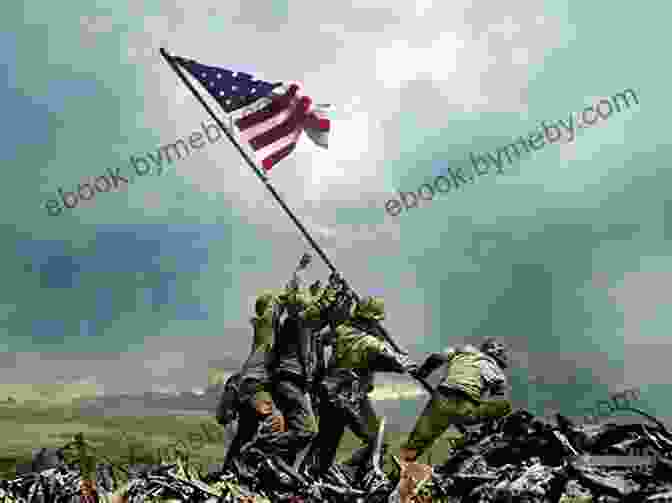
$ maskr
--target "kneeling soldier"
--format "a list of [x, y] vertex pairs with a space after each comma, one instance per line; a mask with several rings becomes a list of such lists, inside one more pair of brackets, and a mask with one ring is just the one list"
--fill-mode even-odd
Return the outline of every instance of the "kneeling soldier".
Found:
[[493, 339], [487, 339], [478, 350], [473, 346], [467, 345], [457, 349], [450, 348], [444, 352], [430, 355], [418, 372], [419, 377], [425, 378], [440, 366], [446, 365], [445, 377], [418, 419], [415, 426], [406, 443], [402, 446], [401, 457], [406, 462], [413, 462], [427, 450], [450, 425], [463, 425], [476, 424], [486, 420], [503, 416], [511, 412], [508, 383], [503, 370], [508, 367], [509, 357], [506, 347]]

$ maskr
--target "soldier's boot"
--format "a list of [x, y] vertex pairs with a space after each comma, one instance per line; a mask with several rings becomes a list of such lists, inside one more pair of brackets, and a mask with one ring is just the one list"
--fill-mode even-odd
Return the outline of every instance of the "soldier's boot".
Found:
[[389, 443], [382, 443], [380, 462], [380, 466], [376, 467], [373, 466], [373, 449], [375, 444], [372, 442], [356, 450], [348, 460], [343, 463], [344, 465], [354, 468], [357, 478], [360, 478], [370, 471], [375, 468], [382, 470], [385, 457], [388, 451]]

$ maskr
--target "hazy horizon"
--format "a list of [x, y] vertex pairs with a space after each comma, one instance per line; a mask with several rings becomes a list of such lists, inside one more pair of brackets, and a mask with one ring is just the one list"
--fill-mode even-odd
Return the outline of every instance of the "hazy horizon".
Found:
[[[387, 332], [418, 361], [448, 346], [497, 337], [512, 348], [511, 379], [513, 403], [540, 414], [557, 409], [573, 417], [611, 393], [634, 387], [641, 389], [640, 406], [657, 415], [672, 417], [669, 332], [672, 300], [672, 240], [668, 124], [669, 80], [664, 62], [670, 58], [659, 34], [667, 32], [672, 5], [664, 2], [608, 11], [598, 2], [491, 2], [483, 0], [396, 2], [295, 2], [279, 0], [260, 10], [255, 2], [110, 1], [49, 3], [28, 0], [7, 3], [0, 18], [0, 103], [7, 119], [0, 156], [8, 180], [1, 185], [3, 256], [0, 262], [0, 385], [23, 384], [22, 392], [39, 400], [38, 384], [76, 381], [111, 395], [128, 392], [190, 390], [207, 385], [209, 368], [236, 369], [248, 355], [253, 335], [250, 320], [260, 291], [284, 287], [305, 251], [314, 254], [305, 279], [327, 281], [330, 270], [226, 138], [204, 140], [202, 124], [213, 120], [161, 56], [159, 49], [207, 65], [244, 73], [268, 82], [298, 81], [313, 103], [334, 103], [328, 149], [321, 149], [303, 136], [294, 152], [268, 172], [269, 181], [358, 295], [379, 295], [385, 299]], [[492, 171], [458, 183], [455, 172], [474, 173], [470, 154], [492, 153], [524, 136], [601, 105], [603, 119], [504, 165], [501, 175]], [[62, 204], [65, 193], [88, 193], [86, 185], [119, 170], [130, 182], [50, 216], [49, 201]], [[386, 212], [386, 203], [439, 177], [452, 179], [451, 189], [424, 199], [395, 217]], [[204, 143], [140, 176], [133, 167], [141, 157], [149, 164], [177, 141]], [[638, 100], [608, 115], [605, 101], [630, 88]]]

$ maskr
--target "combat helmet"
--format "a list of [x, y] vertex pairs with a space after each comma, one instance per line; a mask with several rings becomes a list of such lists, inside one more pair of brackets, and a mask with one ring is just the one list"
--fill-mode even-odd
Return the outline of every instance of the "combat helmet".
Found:
[[492, 357], [504, 368], [508, 368], [510, 357], [508, 348], [502, 343], [493, 338], [488, 338], [481, 344], [480, 349], [481, 352]]
[[318, 279], [309, 286], [309, 291], [312, 296], [317, 296], [322, 290], [322, 284], [320, 280]]
[[256, 299], [255, 306], [255, 312], [257, 316], [263, 316], [266, 311], [273, 302], [275, 297], [273, 292], [269, 290], [266, 290], [259, 295]]
[[356, 306], [354, 312], [354, 316], [372, 320], [382, 320], [385, 318], [384, 305], [384, 300], [380, 297], [373, 297], [369, 296], [362, 299]]

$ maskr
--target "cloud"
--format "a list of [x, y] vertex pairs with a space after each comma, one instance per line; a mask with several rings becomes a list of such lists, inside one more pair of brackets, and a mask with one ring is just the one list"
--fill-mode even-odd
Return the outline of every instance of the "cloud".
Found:
[[[185, 3], [169, 0], [150, 12], [141, 2], [120, 3], [109, 17], [65, 5], [54, 7], [64, 20], [47, 9], [33, 9], [33, 26], [50, 25], [48, 35], [22, 30], [4, 46], [35, 64], [12, 70], [14, 116], [31, 118], [20, 128], [34, 135], [18, 138], [16, 177], [27, 176], [20, 188], [41, 188], [40, 200], [57, 196], [58, 186], [70, 191], [94, 168], [127, 166], [127, 155], [145, 153], [197, 131], [208, 115], [159, 55], [159, 47], [203, 63], [241, 70], [269, 80], [300, 80], [314, 101], [336, 105], [331, 148], [323, 152], [304, 139], [295, 154], [272, 170], [272, 184], [360, 295], [374, 292], [386, 298], [388, 331], [416, 357], [458, 342], [495, 334], [510, 342], [515, 351], [514, 379], [550, 382], [518, 387], [516, 400], [542, 401], [553, 384], [571, 383], [570, 405], [588, 379], [611, 386], [624, 381], [621, 350], [628, 356], [628, 378], [665, 377], [646, 362], [658, 360], [662, 347], [653, 339], [665, 334], [666, 275], [636, 279], [641, 255], [670, 256], [663, 241], [667, 175], [651, 152], [666, 156], [664, 142], [646, 143], [645, 123], [632, 115], [586, 133], [573, 144], [550, 148], [498, 178], [487, 178], [391, 218], [382, 207], [399, 190], [411, 190], [448, 167], [467, 166], [469, 151], [491, 151], [546, 119], [562, 119], [597, 92], [566, 76], [588, 75], [601, 53], [588, 51], [576, 34], [589, 32], [599, 19], [587, 17], [584, 25], [545, 10], [543, 3], [513, 5], [479, 1], [393, 3], [380, 1], [290, 4], [259, 10], [242, 1]], [[13, 182], [3, 202], [20, 198], [25, 220], [5, 225], [4, 281], [1, 336], [8, 352], [0, 355], [3, 376], [18, 381], [90, 377], [113, 390], [203, 386], [209, 367], [231, 368], [246, 356], [252, 335], [248, 320], [257, 292], [285, 284], [308, 243], [233, 148], [224, 140], [176, 163], [160, 178], [142, 178], [126, 191], [103, 197], [54, 220]], [[625, 13], [620, 25], [612, 19], [613, 40], [600, 32], [600, 41], [615, 54], [634, 50], [619, 35], [631, 20]], [[606, 61], [600, 75], [618, 80], [623, 69]], [[308, 279], [326, 279], [329, 271], [316, 259]], [[43, 36], [49, 52], [31, 52], [36, 36]], [[80, 33], [82, 52], [72, 45], [71, 33]], [[623, 142], [626, 125], [639, 131]], [[91, 109], [106, 120], [91, 124]], [[663, 260], [653, 271], [666, 270]]]
[[[520, 51], [523, 46], [534, 47], [534, 55], [542, 54], [544, 44], [539, 44], [540, 27], [535, 20], [541, 13], [526, 8], [508, 19], [509, 25], [499, 26], [496, 15], [490, 12], [484, 21], [472, 19], [473, 25], [465, 23], [467, 3], [439, 6], [430, 2], [406, 6], [391, 6], [375, 3], [350, 5], [346, 3], [306, 8], [290, 13], [286, 23], [278, 26], [277, 19], [257, 12], [246, 21], [248, 14], [243, 5], [233, 2], [228, 13], [237, 13], [238, 21], [227, 27], [227, 38], [244, 40], [252, 24], [263, 27], [275, 22], [276, 30], [259, 30], [254, 45], [237, 49], [235, 57], [222, 62], [219, 42], [215, 43], [214, 35], [196, 28], [213, 19], [209, 9], [189, 11], [189, 21], [181, 23], [175, 34], [182, 36], [197, 30], [199, 37], [182, 37], [168, 48], [180, 55], [194, 58], [206, 64], [236, 67], [267, 79], [302, 80], [307, 93], [320, 102], [330, 102], [351, 113], [335, 118], [330, 150], [323, 152], [304, 139], [295, 156], [273, 169], [273, 179], [293, 204], [309, 201], [331, 201], [364, 207], [369, 200], [379, 201], [385, 188], [385, 161], [398, 155], [398, 145], [387, 140], [386, 122], [398, 120], [403, 92], [413, 81], [429, 79], [438, 92], [438, 96], [413, 95], [414, 108], [423, 110], [423, 128], [446, 122], [438, 112], [456, 107], [464, 110], [476, 105], [510, 102], [504, 109], [519, 109], [517, 90], [527, 77], [525, 73], [509, 75], [509, 65], [493, 65], [493, 58], [506, 49], [499, 37], [504, 30]], [[238, 169], [237, 153], [226, 144], [199, 157], [198, 170], [190, 163], [177, 164], [175, 172], [203, 190], [219, 192], [248, 210], [260, 209], [268, 196], [257, 188], [257, 182], [246, 167]], [[147, 96], [146, 116], [166, 138], [181, 136], [180, 125], [195, 123], [203, 111], [165, 64], [157, 73], [148, 76], [147, 87], [157, 91]], [[146, 18], [143, 32], [151, 36], [156, 50], [160, 40], [169, 35], [169, 20], [182, 16], [181, 8], [166, 5], [160, 18]], [[304, 45], [310, 39], [310, 51], [303, 51], [300, 58], [281, 58], [277, 61], [269, 61], [259, 50], [271, 43], [278, 54], [292, 54], [295, 47]], [[255, 222], [268, 219], [264, 212], [250, 211], [246, 217]], [[514, 93], [509, 96], [502, 94], [508, 88]], [[545, 44], [553, 43], [546, 32]], [[347, 44], [339, 38], [346, 33]], [[486, 70], [489, 79], [481, 78]], [[224, 173], [221, 165], [230, 166]]]
[[660, 312], [658, 308], [672, 304], [672, 272], [626, 272], [618, 286], [608, 289], [608, 294], [611, 301], [623, 309], [624, 315], [624, 334], [626, 344], [643, 344], [647, 342], [660, 342], [659, 338], [651, 338], [640, 332], [641, 324], [646, 321], [653, 320]]

